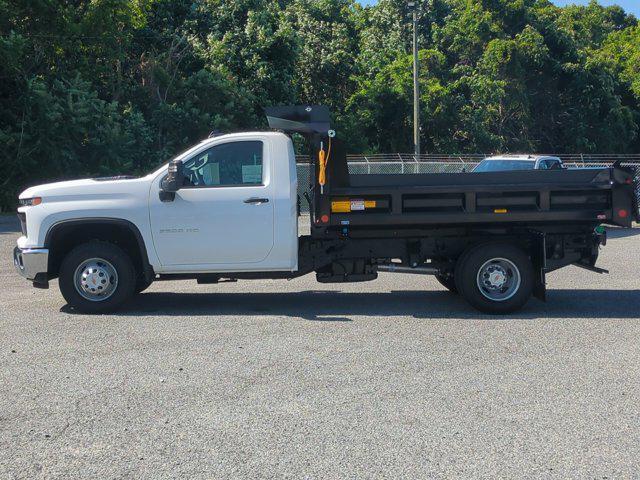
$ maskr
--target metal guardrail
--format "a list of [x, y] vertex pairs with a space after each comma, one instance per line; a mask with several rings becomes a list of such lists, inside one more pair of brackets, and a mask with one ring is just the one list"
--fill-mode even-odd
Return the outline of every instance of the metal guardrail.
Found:
[[[452, 155], [424, 154], [419, 156], [398, 153], [394, 154], [358, 155], [347, 155], [349, 174], [416, 174], [439, 173], [459, 173], [472, 170], [478, 162], [490, 155], [476, 154]], [[602, 168], [611, 166], [615, 161], [621, 161], [624, 166], [635, 168], [635, 176], [638, 186], [636, 193], [640, 205], [640, 154], [561, 154], [552, 156], [559, 156], [568, 168]], [[309, 188], [310, 165], [308, 156], [297, 156], [298, 193], [302, 199]], [[308, 212], [308, 206], [303, 199], [300, 206], [303, 212]]]

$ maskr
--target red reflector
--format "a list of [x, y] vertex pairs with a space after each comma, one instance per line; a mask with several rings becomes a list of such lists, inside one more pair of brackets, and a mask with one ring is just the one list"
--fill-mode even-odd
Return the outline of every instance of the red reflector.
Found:
[[618, 212], [618, 216], [621, 218], [626, 218], [628, 216], [628, 212], [624, 209], [620, 209]]
[[324, 223], [328, 223], [329, 219], [329, 216], [325, 214], [321, 216], [321, 221]]
[[631, 178], [627, 178], [625, 181], [626, 184], [631, 184], [633, 183], [633, 179]]

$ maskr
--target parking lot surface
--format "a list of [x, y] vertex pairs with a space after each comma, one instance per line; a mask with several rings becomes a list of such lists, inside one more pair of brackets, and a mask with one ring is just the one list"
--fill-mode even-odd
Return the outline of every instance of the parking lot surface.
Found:
[[36, 290], [14, 272], [10, 255], [18, 235], [15, 220], [0, 216], [0, 478], [375, 478], [638, 478], [640, 467], [640, 230], [614, 230], [598, 264], [612, 273], [604, 276], [571, 267], [548, 275], [548, 303], [531, 300], [522, 312], [505, 318], [481, 315], [429, 277], [383, 273], [375, 282], [322, 286], [311, 275], [292, 281], [247, 281], [199, 286], [195, 281], [157, 282], [119, 314], [99, 316], [78, 315], [66, 306], [54, 281], [49, 290]]

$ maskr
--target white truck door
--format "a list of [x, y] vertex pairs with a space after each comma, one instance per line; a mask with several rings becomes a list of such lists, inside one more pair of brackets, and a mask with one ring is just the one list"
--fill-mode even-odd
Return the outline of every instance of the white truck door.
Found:
[[266, 143], [259, 139], [246, 139], [229, 141], [211, 146], [185, 159], [184, 164], [188, 183], [177, 192], [173, 201], [161, 202], [157, 194], [150, 193], [150, 219], [155, 249], [162, 266], [198, 265], [198, 270], [218, 267], [222, 270], [242, 269], [241, 264], [257, 263], [265, 261], [274, 245], [274, 200], [271, 164]]

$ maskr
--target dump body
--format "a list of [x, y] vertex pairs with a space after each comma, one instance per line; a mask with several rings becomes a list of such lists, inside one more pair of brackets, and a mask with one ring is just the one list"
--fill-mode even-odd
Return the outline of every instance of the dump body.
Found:
[[638, 216], [633, 171], [616, 164], [612, 168], [594, 169], [512, 171], [432, 174], [372, 175], [349, 175], [345, 146], [330, 127], [329, 111], [323, 106], [288, 106], [265, 109], [271, 127], [307, 135], [313, 169], [309, 181], [313, 236], [323, 238], [334, 230], [347, 237], [351, 229], [387, 227], [392, 228], [438, 226], [521, 224], [531, 226], [550, 223], [596, 225], [601, 223], [629, 227]]
[[333, 168], [327, 173], [328, 179], [322, 193], [315, 186], [316, 208], [314, 224], [317, 235], [326, 235], [326, 230], [346, 230], [376, 227], [396, 228], [430, 226], [525, 224], [531, 227], [541, 224], [566, 223], [608, 224], [629, 227], [637, 214], [637, 206], [631, 170], [617, 166], [609, 168], [590, 169], [510, 171], [498, 172], [384, 175], [349, 175], [346, 171], [346, 160], [335, 154]]

